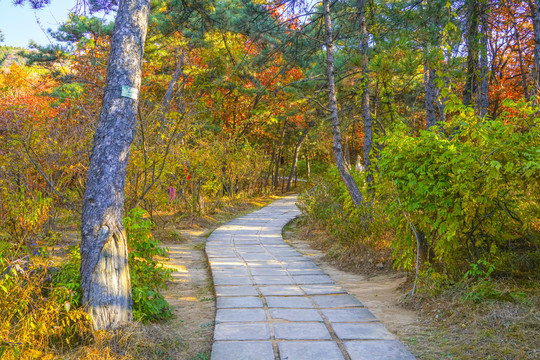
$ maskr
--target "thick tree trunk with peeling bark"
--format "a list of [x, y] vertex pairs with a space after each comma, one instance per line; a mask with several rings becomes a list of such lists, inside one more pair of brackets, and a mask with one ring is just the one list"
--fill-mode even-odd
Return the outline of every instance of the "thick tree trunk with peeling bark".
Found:
[[94, 136], [94, 142], [88, 172], [82, 209], [81, 230], [82, 239], [81, 250], [81, 275], [82, 301], [92, 319], [94, 329], [114, 328], [124, 323], [132, 320], [132, 307], [131, 287], [128, 266], [127, 240], [122, 220], [126, 171], [136, 120], [142, 65], [150, 4], [150, 0], [121, 0], [116, 18], [111, 44], [105, 89], [99, 125]]
[[345, 164], [342, 143], [340, 124], [338, 115], [336, 89], [335, 90], [334, 67], [333, 40], [332, 27], [330, 12], [329, 0], [323, 0], [323, 6], [325, 29], [325, 35], [326, 39], [325, 43], [327, 59], [327, 76], [329, 95], [330, 122], [333, 138], [333, 150], [338, 170], [343, 181], [356, 207], [363, 206], [363, 197], [359, 190], [357, 185], [351, 175], [349, 170]]
[[360, 46], [362, 57], [362, 72], [361, 76], [362, 86], [362, 114], [364, 129], [364, 147], [363, 162], [364, 170], [367, 174], [366, 180], [370, 189], [373, 185], [373, 176], [371, 166], [371, 161], [370, 157], [373, 141], [373, 134], [372, 125], [373, 121], [371, 116], [369, 85], [369, 69], [368, 46], [368, 32], [366, 19], [365, 0], [358, 0], [357, 3], [358, 17], [360, 28], [360, 38], [361, 36]]

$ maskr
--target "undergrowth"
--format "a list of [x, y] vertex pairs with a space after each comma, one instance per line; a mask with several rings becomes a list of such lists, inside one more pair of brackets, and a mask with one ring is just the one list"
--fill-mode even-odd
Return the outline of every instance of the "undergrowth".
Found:
[[[130, 350], [123, 348], [122, 341], [113, 342], [110, 348], [106, 349], [104, 338], [119, 339], [132, 336], [122, 329], [110, 334], [106, 332], [92, 332], [89, 318], [81, 303], [80, 268], [81, 259], [78, 245], [66, 247], [52, 244], [28, 246], [0, 240], [0, 359], [15, 359], [54, 358], [68, 354], [77, 353], [76, 358], [100, 359], [105, 358], [136, 358], [137, 347]], [[132, 284], [134, 319], [144, 322], [166, 319], [172, 317], [172, 309], [160, 293], [171, 278], [170, 271], [159, 264], [158, 257], [167, 257], [167, 250], [160, 247], [160, 242], [153, 237], [150, 230], [152, 223], [143, 217], [144, 211], [135, 208], [125, 219], [128, 240], [130, 272]]]

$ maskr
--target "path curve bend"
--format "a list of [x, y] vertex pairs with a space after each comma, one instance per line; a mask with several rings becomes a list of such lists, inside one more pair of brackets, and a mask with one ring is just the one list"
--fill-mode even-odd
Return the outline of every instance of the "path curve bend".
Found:
[[395, 339], [361, 302], [338, 285], [312, 261], [284, 242], [281, 233], [283, 227], [300, 213], [295, 204], [297, 196], [287, 196], [257, 211], [230, 221], [213, 232], [206, 243], [206, 251], [211, 269], [216, 293], [216, 321], [211, 360], [344, 360], [391, 360], [404, 360], [415, 359], [399, 341]]

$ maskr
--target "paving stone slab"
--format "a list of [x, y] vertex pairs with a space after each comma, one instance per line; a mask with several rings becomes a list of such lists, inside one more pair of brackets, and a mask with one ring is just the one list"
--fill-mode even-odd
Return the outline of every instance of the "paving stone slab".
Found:
[[260, 286], [259, 289], [263, 296], [292, 296], [296, 295], [300, 296], [304, 294], [300, 287], [293, 285], [283, 285], [279, 286]]
[[229, 249], [217, 248], [211, 251], [207, 251], [207, 255], [211, 260], [212, 261], [227, 260], [236, 259], [238, 258], [238, 254], [230, 248]]
[[228, 322], [259, 322], [266, 321], [267, 319], [264, 309], [260, 308], [254, 309], [217, 309], [216, 316], [215, 323]]
[[326, 273], [322, 270], [318, 268], [309, 268], [305, 269], [287, 269], [287, 271], [290, 275], [294, 276], [301, 275], [326, 275]]
[[276, 261], [276, 259], [271, 255], [269, 255], [265, 253], [244, 253], [243, 255], [242, 253], [242, 258], [246, 261]]
[[228, 268], [226, 267], [232, 268], [237, 267], [237, 268], [241, 267], [245, 267], [246, 265], [243, 260], [227, 261], [220, 261], [214, 260], [210, 258], [209, 261], [211, 267], [217, 267]]
[[206, 252], [207, 256], [213, 259], [222, 258], [234, 258], [238, 257], [238, 254], [232, 249], [227, 249], [218, 248], [211, 250], [207, 249]]
[[282, 266], [287, 269], [292, 269], [296, 270], [305, 269], [320, 269], [317, 265], [310, 261], [297, 261], [293, 262], [287, 261], [281, 261]]
[[290, 321], [323, 321], [323, 320], [318, 311], [314, 309], [289, 309], [273, 308], [268, 310], [272, 319], [278, 319]]
[[249, 285], [253, 284], [253, 282], [250, 277], [244, 276], [233, 276], [222, 274], [223, 275], [217, 274], [213, 274], [214, 280], [213, 278], [214, 285]]
[[220, 297], [225, 296], [225, 297], [230, 296], [259, 296], [256, 287], [252, 286], [246, 286], [240, 285], [242, 286], [215, 286], [216, 296]]
[[344, 345], [352, 360], [415, 360], [415, 358], [405, 347], [402, 343], [396, 340], [374, 340], [372, 341], [346, 341]]
[[255, 284], [260, 285], [291, 285], [295, 284], [295, 283], [291, 277], [287, 276], [253, 276], [253, 280]]
[[258, 268], [282, 268], [282, 267], [281, 263], [275, 260], [271, 260], [273, 261], [246, 261], [247, 267], [248, 265], [251, 269]]
[[253, 245], [251, 246], [236, 246], [236, 250], [239, 254], [256, 253], [266, 253], [266, 250], [262, 247], [259, 245]]
[[262, 308], [263, 304], [262, 300], [258, 297], [243, 296], [245, 297], [218, 297], [216, 302], [216, 306], [218, 309], [223, 308]]
[[321, 359], [328, 360], [343, 360], [345, 359], [338, 346], [335, 342], [331, 341], [282, 341], [278, 343], [281, 360], [317, 360]]
[[361, 307], [364, 305], [359, 301], [352, 295], [348, 294], [342, 295], [330, 295], [312, 296], [313, 301], [320, 307], [323, 308], [350, 307]]
[[293, 275], [293, 278], [296, 283], [300, 285], [317, 284], [332, 284], [334, 283], [332, 279], [327, 275]]
[[284, 269], [278, 268], [254, 268], [250, 269], [251, 274], [255, 276], [288, 276], [288, 272]]
[[345, 340], [394, 340], [392, 334], [387, 331], [382, 324], [378, 323], [333, 323], [332, 326], [336, 334], [340, 339]]
[[266, 303], [269, 308], [314, 308], [313, 304], [309, 299], [305, 297], [287, 296], [266, 296]]
[[369, 322], [378, 321], [374, 315], [366, 308], [348, 308], [346, 309], [325, 309], [321, 310], [321, 311], [328, 321], [332, 323], [335, 322]]
[[313, 284], [311, 285], [301, 285], [300, 288], [308, 295], [321, 295], [342, 294], [346, 294], [346, 291], [341, 287], [337, 285], [333, 284]]
[[316, 322], [301, 322], [297, 323], [274, 323], [273, 325], [275, 337], [276, 339], [291, 340], [330, 340], [331, 336], [324, 323]]
[[213, 344], [212, 349], [211, 358], [217, 360], [274, 360], [274, 354], [271, 341], [218, 341]]
[[214, 341], [225, 340], [269, 340], [271, 336], [269, 326], [267, 323], [219, 323], [215, 325], [214, 336]]
[[242, 276], [249, 277], [249, 273], [247, 268], [226, 268], [222, 269], [212, 269], [213, 276], [218, 276], [222, 275], [231, 276]]
[[260, 242], [257, 240], [234, 240], [235, 247], [236, 246], [253, 245], [260, 245]]
[[286, 255], [303, 256], [300, 252], [293, 248], [289, 246], [285, 247], [271, 246], [273, 247], [268, 246], [267, 248], [270, 253], [275, 254], [282, 255]]

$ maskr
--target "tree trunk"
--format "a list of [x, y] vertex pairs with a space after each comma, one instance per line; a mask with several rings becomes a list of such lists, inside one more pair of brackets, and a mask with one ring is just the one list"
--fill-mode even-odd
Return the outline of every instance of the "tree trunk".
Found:
[[434, 101], [436, 97], [436, 89], [434, 83], [435, 71], [429, 64], [428, 60], [424, 60], [424, 77], [425, 97], [426, 119], [426, 130], [429, 130], [432, 126], [436, 124], [437, 118], [435, 112]]
[[285, 118], [282, 130], [280, 139], [280, 143], [277, 150], [277, 155], [275, 159], [274, 177], [273, 186], [276, 191], [279, 185], [279, 170], [282, 154], [282, 149], [284, 144], [284, 140], [286, 127], [287, 120]]
[[534, 4], [532, 0], [529, 0], [529, 5], [532, 19], [533, 23], [534, 35], [534, 57], [533, 76], [532, 80], [534, 85], [532, 89], [531, 96], [534, 96], [538, 95], [540, 87], [540, 0], [535, 0]]
[[517, 47], [518, 57], [521, 74], [523, 90], [525, 99], [529, 98], [527, 79], [524, 62], [523, 55], [523, 50], [521, 44], [521, 40], [519, 34], [516, 17], [509, 5], [505, 4], [507, 8], [508, 12], [511, 16], [512, 20], [512, 26], [514, 30], [514, 35]]
[[182, 75], [183, 77], [183, 71], [185, 64], [186, 52], [182, 50], [181, 56], [171, 80], [165, 94], [163, 101], [163, 108], [166, 112], [172, 99], [174, 93], [174, 89], [179, 80]]
[[308, 181], [310, 178], [310, 168], [309, 157], [306, 153], [305, 159], [306, 163], [306, 174]]
[[287, 193], [289, 190], [290, 192], [292, 180], [296, 173], [296, 170], [299, 153], [302, 145], [308, 133], [309, 129], [309, 127], [302, 132], [302, 133], [296, 145], [292, 164], [290, 173], [288, 179], [286, 189]]
[[480, 11], [480, 37], [481, 35], [480, 44], [481, 45], [480, 52], [481, 82], [480, 87], [480, 97], [479, 101], [480, 115], [482, 119], [488, 114], [489, 104], [489, 87], [488, 64], [488, 17], [489, 5], [486, 1], [482, 3]]
[[[436, 103], [439, 113], [439, 127], [441, 132], [444, 132], [444, 124], [446, 120], [445, 112], [446, 104], [448, 100], [448, 95], [442, 97], [440, 92], [438, 88], [436, 88]], [[448, 88], [448, 87], [450, 80], [448, 76], [445, 76], [444, 84], [444, 88]]]
[[468, 107], [472, 102], [472, 96], [476, 93], [477, 85], [477, 80], [476, 71], [478, 67], [478, 46], [477, 42], [478, 34], [478, 0], [470, 0], [469, 4], [468, 19], [467, 46], [467, 76], [463, 94], [463, 104]]
[[126, 171], [135, 126], [145, 42], [150, 4], [150, 0], [121, 0], [116, 18], [111, 44], [105, 89], [99, 125], [94, 136], [94, 142], [89, 165], [85, 192], [82, 207], [81, 230], [81, 277], [82, 301], [91, 317], [94, 329], [114, 328], [125, 322], [132, 320], [132, 306], [131, 288], [128, 265], [127, 240], [122, 220]]
[[342, 146], [341, 132], [337, 106], [337, 100], [334, 76], [334, 65], [333, 42], [332, 26], [330, 12], [329, 0], [323, 0], [323, 7], [326, 39], [325, 43], [327, 59], [327, 77], [329, 93], [330, 122], [333, 138], [333, 150], [338, 170], [343, 181], [356, 207], [363, 206], [363, 197], [349, 171], [345, 164]]
[[362, 90], [362, 113], [364, 128], [364, 149], [363, 160], [364, 170], [367, 174], [366, 180], [369, 188], [371, 189], [373, 185], [373, 178], [370, 155], [371, 153], [373, 140], [372, 121], [369, 96], [369, 64], [368, 51], [369, 47], [368, 40], [368, 33], [365, 10], [365, 0], [358, 0], [357, 3], [358, 16], [361, 33], [360, 47], [362, 56], [362, 72], [361, 76]]

